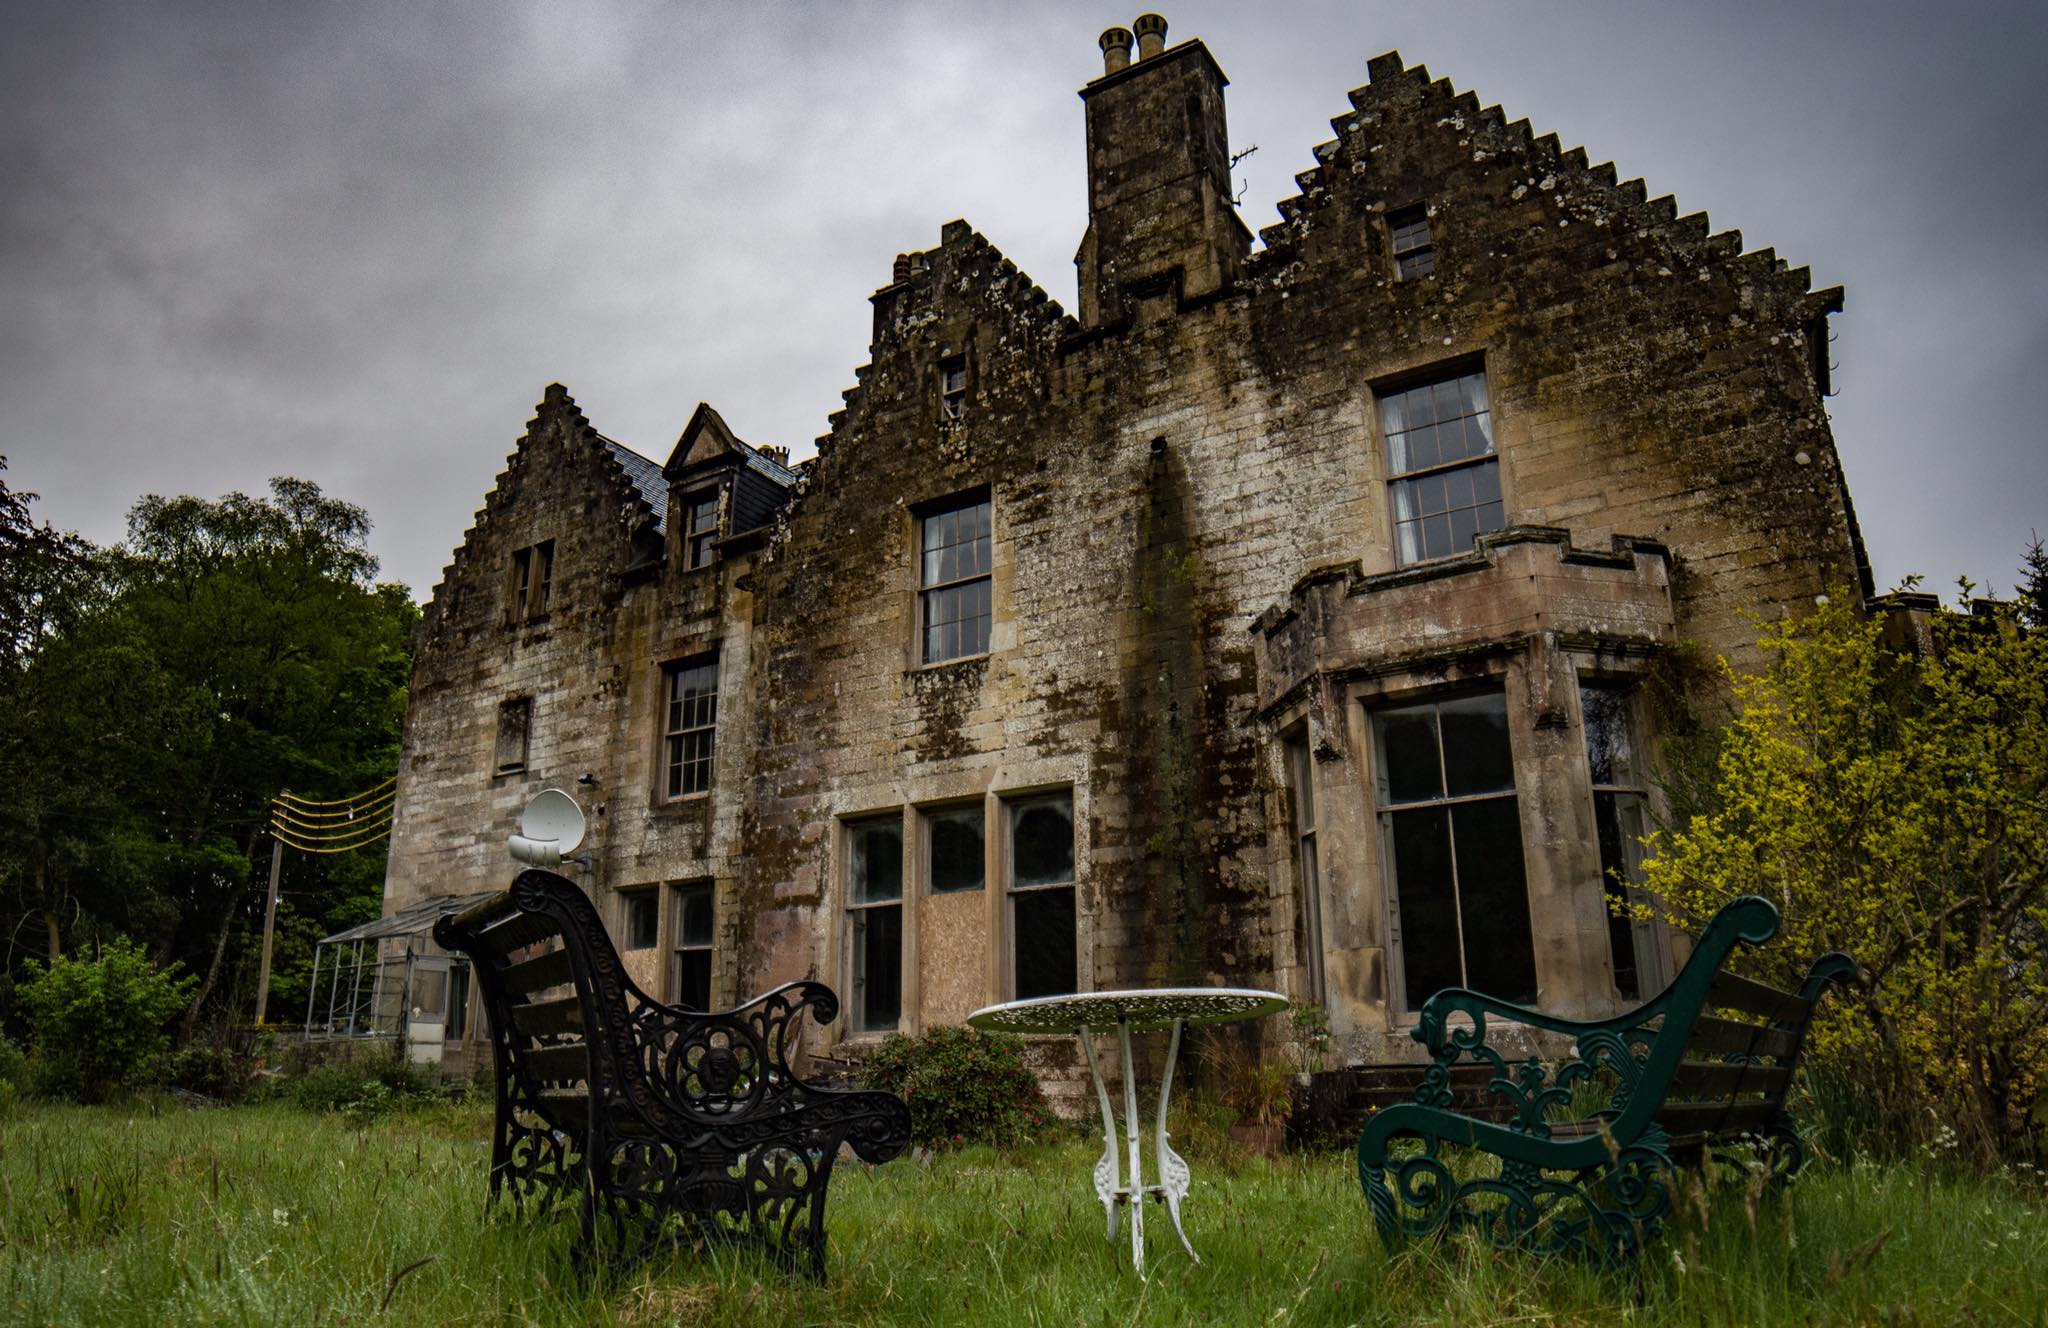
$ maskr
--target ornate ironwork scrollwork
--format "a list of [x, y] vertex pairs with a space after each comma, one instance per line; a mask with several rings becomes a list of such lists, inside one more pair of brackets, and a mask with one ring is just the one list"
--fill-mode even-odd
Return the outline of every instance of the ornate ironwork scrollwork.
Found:
[[[820, 983], [790, 983], [731, 1011], [704, 1013], [666, 1005], [645, 995], [627, 974], [589, 897], [561, 876], [538, 870], [521, 873], [509, 892], [435, 928], [442, 946], [471, 954], [489, 1010], [497, 1061], [497, 1126], [493, 1139], [492, 1197], [508, 1192], [519, 1210], [573, 1192], [582, 1198], [585, 1254], [605, 1228], [629, 1259], [645, 1253], [666, 1236], [719, 1237], [757, 1243], [822, 1278], [825, 1252], [824, 1205], [829, 1176], [843, 1146], [874, 1164], [907, 1150], [911, 1123], [902, 1101], [890, 1094], [829, 1089], [803, 1081], [790, 1067], [805, 1017], [828, 1023], [839, 1013], [837, 996]], [[559, 933], [576, 993], [567, 1027], [541, 1033], [519, 1024], [505, 975], [512, 956], [489, 940], [492, 927], [518, 914], [547, 919]], [[533, 932], [514, 930], [512, 947], [531, 945]]]

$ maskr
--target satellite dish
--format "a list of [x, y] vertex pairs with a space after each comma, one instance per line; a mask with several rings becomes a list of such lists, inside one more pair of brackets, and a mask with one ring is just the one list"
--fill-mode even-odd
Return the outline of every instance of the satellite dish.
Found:
[[527, 805], [520, 818], [520, 832], [508, 837], [508, 849], [515, 860], [537, 866], [554, 867], [581, 843], [585, 832], [585, 820], [580, 807], [570, 795], [558, 789], [548, 789], [535, 796]]

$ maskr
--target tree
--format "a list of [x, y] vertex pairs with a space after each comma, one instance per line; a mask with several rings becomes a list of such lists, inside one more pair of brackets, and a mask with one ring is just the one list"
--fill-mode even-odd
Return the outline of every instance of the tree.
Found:
[[1849, 952], [1863, 971], [1856, 991], [1823, 1007], [1809, 1047], [1815, 1069], [1864, 1095], [1885, 1138], [1896, 1145], [1925, 1142], [1947, 1126], [1982, 1161], [2040, 1149], [2048, 1132], [2048, 724], [2048, 633], [2024, 630], [2016, 612], [1941, 614], [1924, 656], [1894, 652], [1881, 645], [1882, 623], [1859, 616], [1842, 593], [1807, 616], [1768, 625], [1760, 641], [1769, 663], [1760, 675], [1732, 680], [1739, 711], [1722, 737], [1706, 809], [1652, 837], [1647, 887], [1678, 926], [1695, 931], [1718, 906], [1738, 894], [1759, 893], [1776, 901], [1785, 917], [1782, 940], [1758, 956], [1767, 976], [1789, 982], [1796, 967], [1830, 949]]
[[2022, 622], [2029, 628], [2035, 630], [2048, 628], [2048, 551], [2037, 534], [2031, 538], [2022, 560], [2023, 582], [2015, 588], [2016, 603]]
[[16, 931], [33, 916], [42, 920], [47, 954], [53, 961], [60, 952], [60, 923], [71, 901], [67, 868], [78, 855], [80, 824], [77, 814], [90, 804], [89, 754], [80, 749], [72, 715], [50, 673], [35, 666], [49, 645], [70, 630], [101, 585], [98, 551], [80, 537], [35, 521], [29, 511], [36, 494], [12, 491], [0, 477], [0, 708], [9, 718], [0, 728], [0, 784], [8, 793], [0, 802], [0, 837], [16, 851], [0, 861], [0, 888], [21, 905], [5, 919]]
[[[260, 922], [266, 804], [281, 787], [318, 797], [343, 795], [386, 779], [396, 767], [416, 609], [403, 586], [375, 584], [366, 513], [302, 480], [276, 479], [265, 499], [232, 493], [220, 499], [146, 497], [131, 510], [127, 539], [100, 560], [101, 589], [63, 630], [43, 642], [31, 661], [87, 770], [74, 784], [96, 790], [88, 842], [78, 856], [75, 893], [85, 922], [140, 939], [160, 962], [181, 961], [197, 976], [185, 1028], [238, 965], [239, 951]], [[324, 872], [315, 872], [314, 893], [308, 914], [324, 914]]]

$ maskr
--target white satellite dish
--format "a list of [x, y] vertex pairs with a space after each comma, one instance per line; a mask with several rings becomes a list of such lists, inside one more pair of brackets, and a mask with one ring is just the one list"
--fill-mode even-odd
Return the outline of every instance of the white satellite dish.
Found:
[[515, 860], [535, 866], [554, 867], [581, 843], [585, 832], [585, 818], [579, 805], [569, 794], [557, 789], [548, 789], [535, 796], [527, 805], [520, 818], [520, 832], [508, 837], [508, 849]]

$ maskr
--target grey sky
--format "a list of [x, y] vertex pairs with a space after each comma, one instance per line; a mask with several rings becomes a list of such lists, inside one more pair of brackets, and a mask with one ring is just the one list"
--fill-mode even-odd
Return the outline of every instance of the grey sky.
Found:
[[[564, 381], [600, 431], [660, 460], [702, 398], [744, 437], [808, 452], [865, 355], [871, 294], [899, 251], [933, 246], [943, 221], [964, 216], [1072, 311], [1073, 255], [1085, 221], [1080, 85], [1100, 70], [1095, 34], [1140, 12], [1134, 4], [423, 3], [135, 3], [28, 0], [11, 5], [0, 60], [1, 445], [13, 487], [42, 492], [41, 516], [107, 542], [141, 493], [259, 491], [270, 474], [298, 474], [369, 509], [385, 576], [428, 592], [550, 380]], [[2036, 123], [2048, 8], [2033, 3], [1408, 3], [1171, 3], [1169, 41], [1201, 36], [1230, 76], [1229, 117], [1251, 227], [1268, 225], [1374, 55], [1390, 48], [1650, 186], [1848, 291], [1836, 346], [1835, 432], [1881, 584], [1914, 570], [2008, 585], [2029, 530], [2048, 531], [2048, 454], [2035, 404], [2048, 349], [2048, 149]]]

